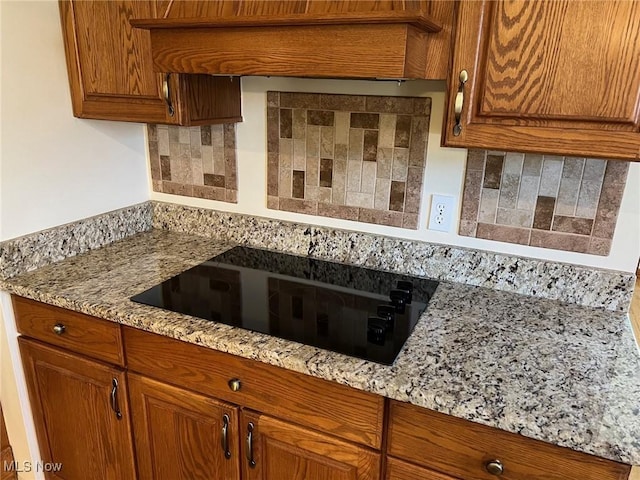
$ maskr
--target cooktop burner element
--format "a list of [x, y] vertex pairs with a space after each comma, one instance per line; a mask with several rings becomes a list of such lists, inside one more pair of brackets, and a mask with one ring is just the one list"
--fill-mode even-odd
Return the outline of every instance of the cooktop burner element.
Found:
[[246, 247], [235, 247], [131, 298], [132, 301], [202, 318], [385, 364], [392, 364], [425, 309], [438, 284], [436, 281]]

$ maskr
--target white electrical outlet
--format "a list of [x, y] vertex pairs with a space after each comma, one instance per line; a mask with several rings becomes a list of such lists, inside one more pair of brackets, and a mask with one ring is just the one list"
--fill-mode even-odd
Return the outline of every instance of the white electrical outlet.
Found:
[[451, 227], [454, 211], [455, 198], [452, 196], [434, 194], [432, 197], [431, 207], [429, 219], [429, 229], [438, 231], [447, 232], [451, 231]]

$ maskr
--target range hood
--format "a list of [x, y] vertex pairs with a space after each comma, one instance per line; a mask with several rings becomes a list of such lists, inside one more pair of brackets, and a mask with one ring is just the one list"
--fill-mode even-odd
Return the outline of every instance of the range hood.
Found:
[[430, 38], [442, 30], [442, 24], [422, 9], [415, 10], [330, 13], [301, 13], [276, 15], [227, 16], [200, 18], [135, 19], [130, 21], [133, 27], [150, 30], [152, 56], [155, 70], [166, 73], [279, 76], [377, 79], [407, 79], [444, 78], [443, 68], [430, 69], [430, 52], [444, 52], [442, 34], [437, 49], [430, 45]]

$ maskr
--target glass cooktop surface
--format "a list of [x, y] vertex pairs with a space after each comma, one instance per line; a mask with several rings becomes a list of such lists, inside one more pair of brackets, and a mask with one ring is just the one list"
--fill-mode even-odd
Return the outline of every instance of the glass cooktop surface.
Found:
[[437, 281], [263, 250], [240, 246], [231, 249], [177, 275], [131, 298], [132, 301], [246, 329], [384, 364], [392, 364], [412, 331], [438, 285]]

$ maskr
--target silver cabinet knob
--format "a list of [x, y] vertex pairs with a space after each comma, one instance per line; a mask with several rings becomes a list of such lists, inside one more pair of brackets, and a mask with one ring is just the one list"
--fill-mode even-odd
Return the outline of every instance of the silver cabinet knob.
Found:
[[235, 378], [228, 381], [228, 385], [231, 390], [235, 392], [239, 391], [241, 388], [241, 383], [240, 379]]
[[496, 460], [491, 460], [486, 463], [485, 466], [486, 471], [490, 474], [498, 476], [502, 475], [504, 471], [504, 467], [500, 460], [494, 459]]
[[58, 335], [62, 335], [65, 332], [66, 328], [63, 324], [57, 324], [53, 326], [53, 332]]

